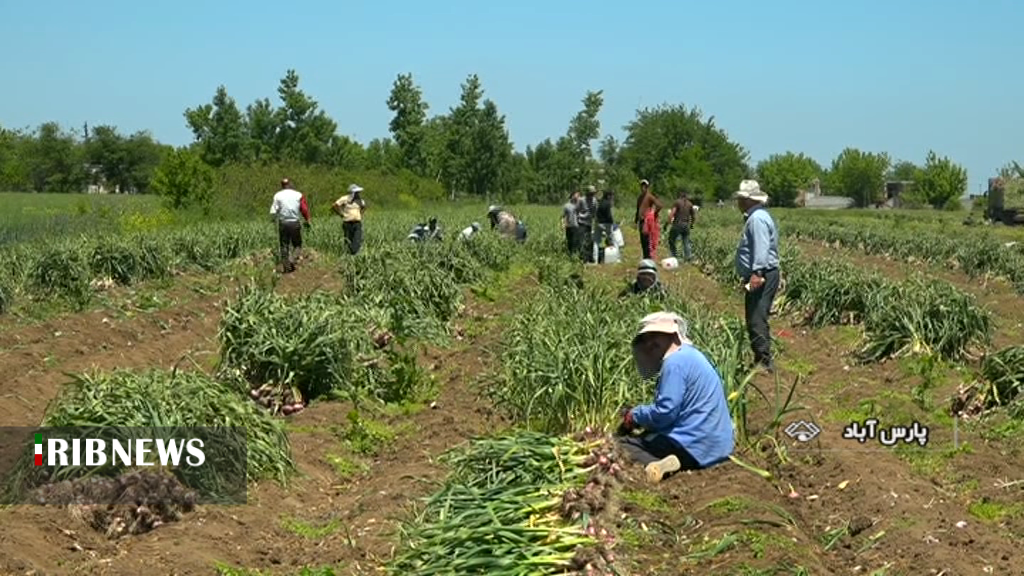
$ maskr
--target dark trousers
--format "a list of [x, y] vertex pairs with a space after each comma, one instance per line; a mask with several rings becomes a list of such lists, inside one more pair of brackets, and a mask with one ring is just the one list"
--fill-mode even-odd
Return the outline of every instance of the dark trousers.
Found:
[[585, 263], [590, 263], [594, 262], [594, 249], [593, 234], [591, 225], [582, 225], [579, 227], [580, 233], [580, 244], [579, 246], [581, 258]]
[[640, 231], [640, 241], [642, 252], [642, 259], [651, 259], [651, 250], [650, 235]]
[[279, 233], [279, 260], [282, 265], [284, 273], [294, 271], [295, 267], [295, 263], [292, 257], [292, 248], [301, 249], [302, 245], [301, 224], [297, 221], [284, 221], [279, 223], [278, 227]]
[[702, 468], [688, 451], [681, 447], [664, 435], [651, 433], [639, 436], [628, 435], [618, 436], [618, 443], [629, 457], [643, 466], [660, 460], [673, 454], [680, 460], [681, 470], [698, 470]]
[[565, 228], [565, 233], [567, 249], [568, 253], [572, 256], [577, 254], [579, 250], [579, 243], [580, 239], [579, 228], [575, 226]]
[[780, 280], [780, 271], [776, 268], [765, 272], [764, 282], [760, 289], [745, 292], [745, 319], [748, 333], [755, 358], [755, 362], [769, 368], [773, 368], [771, 349], [771, 338], [768, 320], [772, 305], [778, 289]]
[[683, 244], [684, 258], [687, 262], [691, 259], [692, 251], [692, 247], [690, 239], [690, 230], [689, 226], [673, 226], [670, 230], [668, 239], [671, 255], [678, 259], [679, 255], [677, 245], [678, 241], [681, 239]]
[[362, 221], [357, 221], [353, 222], [343, 222], [343, 230], [346, 243], [350, 254], [357, 254], [361, 248], [363, 238], [362, 225]]

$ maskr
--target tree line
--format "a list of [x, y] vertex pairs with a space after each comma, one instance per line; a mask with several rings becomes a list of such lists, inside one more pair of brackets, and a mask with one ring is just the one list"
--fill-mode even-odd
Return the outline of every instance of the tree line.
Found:
[[385, 102], [392, 115], [388, 137], [375, 139], [364, 145], [340, 133], [339, 126], [301, 86], [297, 72], [288, 70], [277, 86], [277, 103], [263, 97], [241, 108], [223, 85], [217, 88], [210, 102], [186, 109], [183, 117], [195, 140], [179, 150], [158, 142], [146, 131], [124, 136], [112, 125], [66, 131], [51, 121], [34, 130], [0, 129], [0, 189], [46, 192], [77, 192], [99, 181], [122, 192], [163, 193], [175, 207], [209, 203], [224, 187], [245, 188], [251, 186], [239, 174], [301, 169], [304, 174], [375, 174], [383, 186], [401, 188], [401, 195], [429, 199], [435, 196], [491, 198], [512, 202], [557, 203], [588, 183], [622, 191], [634, 191], [640, 178], [648, 179], [657, 193], [668, 197], [685, 188], [699, 202], [729, 199], [741, 179], [757, 177], [776, 205], [791, 206], [799, 203], [801, 193], [817, 182], [824, 193], [852, 198], [859, 207], [884, 200], [886, 180], [914, 181], [903, 198], [905, 204], [952, 209], [967, 189], [967, 172], [948, 158], [930, 152], [921, 165], [892, 159], [885, 153], [845, 149], [826, 167], [800, 152], [777, 153], [753, 166], [748, 151], [696, 107], [668, 104], [640, 109], [625, 128], [623, 141], [602, 133], [599, 117], [604, 101], [603, 90], [588, 90], [561, 135], [515, 150], [498, 103], [487, 97], [480, 78], [473, 73], [462, 82], [459, 103], [434, 115], [411, 74], [398, 74]]

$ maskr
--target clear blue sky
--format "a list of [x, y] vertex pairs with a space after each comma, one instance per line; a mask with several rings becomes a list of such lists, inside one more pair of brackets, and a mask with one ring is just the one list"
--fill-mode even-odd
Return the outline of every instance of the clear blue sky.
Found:
[[470, 73], [479, 73], [486, 92], [504, 113], [517, 148], [563, 133], [587, 89], [605, 89], [602, 130], [619, 136], [638, 106], [680, 102], [701, 107], [759, 160], [776, 151], [802, 151], [826, 164], [847, 145], [921, 162], [930, 147], [961, 162], [969, 171], [971, 193], [1009, 159], [1023, 160], [1024, 115], [1018, 104], [1024, 85], [1020, 70], [1024, 49], [1018, 33], [1024, 6], [1019, 0], [755, 0], [626, 2], [566, 0], [498, 2], [459, 0], [412, 1], [180, 0], [175, 2], [46, 0], [0, 0], [4, 23], [0, 41], [0, 73], [5, 80], [0, 105], [0, 126], [21, 127], [55, 119], [65, 125], [112, 123], [127, 131], [149, 129], [160, 140], [180, 146], [191, 139], [181, 114], [186, 107], [208, 102], [219, 83], [243, 106], [260, 96], [275, 99], [277, 82], [289, 67], [299, 71], [302, 86], [338, 121], [340, 131], [364, 142], [387, 134], [386, 96], [397, 73], [412, 71], [434, 113], [446, 110], [457, 101], [460, 83]]

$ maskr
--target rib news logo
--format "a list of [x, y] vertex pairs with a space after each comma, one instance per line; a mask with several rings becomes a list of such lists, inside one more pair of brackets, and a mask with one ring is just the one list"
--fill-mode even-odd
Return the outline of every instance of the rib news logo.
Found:
[[[166, 490], [192, 494], [197, 504], [246, 504], [250, 474], [248, 429], [237, 426], [66, 426], [25, 428], [0, 426], [0, 506], [19, 504], [63, 505], [67, 503], [117, 505], [129, 490]], [[280, 446], [277, 458], [290, 458], [286, 446]]]
[[35, 451], [34, 462], [35, 466], [44, 466], [44, 452], [46, 466], [86, 466], [93, 467], [111, 465], [134, 466], [166, 466], [180, 467], [183, 461], [189, 466], [195, 467], [203, 465], [206, 460], [203, 440], [197, 438], [185, 439], [141, 438], [124, 441], [116, 439], [108, 440], [100, 438], [73, 438], [69, 440], [60, 438], [47, 438], [44, 451], [44, 438], [42, 433], [37, 432], [34, 436], [35, 442]]

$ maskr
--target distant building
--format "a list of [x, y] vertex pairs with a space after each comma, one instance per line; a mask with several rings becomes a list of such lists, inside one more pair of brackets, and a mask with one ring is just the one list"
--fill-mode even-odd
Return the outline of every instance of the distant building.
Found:
[[852, 207], [855, 203], [851, 198], [840, 196], [821, 195], [820, 180], [816, 178], [807, 189], [799, 192], [796, 203], [798, 207], [802, 207], [814, 209], [843, 209]]
[[899, 208], [903, 205], [902, 196], [913, 186], [914, 182], [907, 180], [901, 181], [887, 181], [885, 184], [885, 197], [879, 207], [895, 208]]

